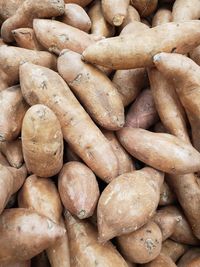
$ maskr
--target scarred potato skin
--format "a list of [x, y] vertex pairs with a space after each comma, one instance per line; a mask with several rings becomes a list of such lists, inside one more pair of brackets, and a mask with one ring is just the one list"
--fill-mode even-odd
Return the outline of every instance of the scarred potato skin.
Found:
[[123, 234], [127, 234], [137, 230], [145, 224], [153, 215], [158, 205], [160, 193], [160, 188], [163, 182], [163, 173], [148, 167], [146, 168], [121, 175], [116, 178], [105, 188], [100, 197], [97, 209], [99, 240], [103, 243], [112, 238]]
[[7, 141], [11, 141], [17, 138], [20, 133], [22, 125], [22, 121], [25, 114], [28, 108], [28, 106], [23, 98], [19, 85], [18, 85], [6, 89], [0, 92], [0, 111], [1, 109], [0, 116], [0, 141], [4, 142]]
[[163, 242], [162, 247], [161, 253], [162, 253], [169, 257], [175, 262], [187, 251], [189, 247], [186, 245], [173, 241], [169, 239], [167, 239], [167, 240]]
[[114, 85], [106, 75], [102, 72], [93, 66], [89, 64], [84, 63], [81, 59], [81, 55], [75, 52], [68, 50], [63, 50], [58, 59], [58, 71], [82, 104], [86, 110], [95, 121], [99, 125], [106, 129], [111, 130], [117, 130], [121, 128], [124, 124], [124, 109], [122, 101], [118, 92]]
[[200, 170], [200, 155], [196, 149], [189, 144], [174, 136], [170, 134], [162, 133], [154, 133], [147, 130], [142, 129], [138, 128], [131, 128], [125, 127], [117, 132], [118, 137], [120, 142], [123, 146], [131, 155], [145, 163], [159, 170], [172, 174], [185, 174], [193, 172]]
[[160, 197], [159, 206], [164, 206], [172, 204], [175, 202], [176, 198], [175, 194], [173, 192], [169, 186], [166, 182], [164, 182], [161, 188], [161, 192]]
[[24, 158], [28, 171], [37, 175], [41, 177], [50, 177], [55, 175], [59, 172], [62, 167], [63, 163], [63, 137], [60, 124], [56, 116], [53, 111], [46, 106], [38, 104], [33, 106], [29, 108], [24, 117], [22, 125], [22, 131], [21, 135], [22, 141], [22, 146]]
[[133, 6], [137, 9], [141, 17], [146, 17], [153, 13], [156, 9], [157, 8], [158, 0], [132, 0], [130, 1]]
[[1, 35], [4, 41], [6, 42], [10, 42], [14, 41], [13, 35], [12, 34], [12, 30], [16, 29], [17, 28], [28, 27], [32, 27], [33, 19], [36, 18], [49, 18], [62, 15], [64, 12], [64, 0], [43, 0], [42, 2], [39, 0], [25, 0], [19, 7], [16, 11], [14, 15], [9, 18], [2, 24], [1, 31]]
[[103, 179], [104, 181], [109, 182], [118, 175], [118, 164], [117, 159], [109, 143], [76, 99], [63, 79], [55, 72], [49, 69], [28, 63], [24, 63], [20, 68], [20, 80], [23, 96], [30, 105], [38, 104], [38, 103], [46, 105], [53, 110], [61, 124], [64, 139], [68, 142], [77, 155], [81, 157], [89, 167], [94, 171], [96, 175]]
[[179, 261], [178, 263], [178, 267], [198, 267], [200, 263], [200, 249], [198, 248], [192, 248], [186, 252]]
[[162, 245], [162, 234], [160, 228], [155, 223], [150, 221], [138, 230], [131, 233], [127, 235], [123, 235], [117, 238], [120, 248], [120, 250], [125, 257], [132, 262], [141, 264], [149, 262], [156, 258], [160, 253]]
[[83, 7], [87, 6], [91, 1], [92, 3], [92, 0], [64, 0], [66, 4], [67, 3], [73, 3], [79, 5]]
[[177, 265], [173, 262], [171, 258], [167, 256], [162, 253], [158, 256], [158, 257], [149, 263], [142, 265], [140, 266], [145, 267], [177, 267]]
[[[0, 243], [0, 257], [2, 263], [7, 263], [15, 261], [24, 261], [29, 259], [38, 254], [51, 245], [61, 237], [64, 235], [65, 231], [63, 228], [56, 224], [48, 218], [37, 213], [31, 210], [22, 208], [17, 208], [13, 209], [8, 209], [3, 212], [0, 217], [0, 232], [1, 236]], [[12, 246], [9, 245], [12, 244]]]
[[178, 22], [190, 20], [200, 19], [200, 4], [199, 0], [176, 0], [173, 6], [172, 13], [173, 21]]
[[[200, 43], [200, 21], [196, 20], [178, 23], [172, 22], [161, 25], [144, 31], [143, 34], [118, 36], [101, 40], [96, 43], [89, 46], [82, 54], [83, 60], [106, 67], [114, 69], [129, 69], [153, 66], [153, 56], [161, 52], [172, 52], [184, 54], [190, 51]], [[127, 49], [123, 49], [125, 45]]]
[[106, 20], [112, 25], [116, 26], [120, 26], [123, 22], [127, 14], [130, 0], [103, 0], [101, 1], [103, 14]]
[[92, 267], [96, 265], [110, 267], [116, 266], [124, 267], [128, 267], [125, 261], [119, 253], [109, 241], [103, 245], [98, 242], [98, 235], [97, 231], [92, 224], [86, 221], [81, 221], [77, 219], [71, 215], [66, 210], [65, 214], [65, 222], [69, 237], [71, 267], [81, 267], [83, 266]]
[[84, 9], [80, 6], [72, 3], [73, 4], [65, 4], [65, 13], [58, 19], [62, 22], [72, 26], [88, 33], [91, 27], [91, 22], [89, 17]]
[[87, 47], [95, 42], [95, 40], [94, 36], [90, 35], [87, 33], [76, 28], [59, 21], [43, 19], [34, 19], [33, 23], [33, 27], [36, 35], [36, 37], [41, 44], [47, 49], [51, 52], [53, 52], [59, 55], [60, 52], [64, 49], [69, 49], [78, 53], [82, 53]]
[[153, 27], [163, 24], [167, 23], [172, 22], [173, 18], [172, 17], [172, 13], [169, 9], [165, 7], [161, 7], [161, 9], [160, 7], [154, 16], [152, 22], [152, 27]]
[[95, 176], [91, 170], [87, 166], [82, 163], [73, 161], [75, 162], [70, 162], [64, 165], [59, 175], [58, 182], [58, 188], [61, 199], [63, 204], [66, 209], [70, 211], [74, 215], [76, 215], [80, 219], [84, 219], [88, 217], [92, 216], [97, 204], [98, 199], [100, 194], [98, 184]]

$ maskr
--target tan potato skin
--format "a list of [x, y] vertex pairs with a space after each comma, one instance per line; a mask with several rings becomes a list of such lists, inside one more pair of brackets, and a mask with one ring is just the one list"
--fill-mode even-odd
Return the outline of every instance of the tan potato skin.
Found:
[[162, 234], [160, 228], [155, 223], [150, 221], [138, 230], [131, 233], [127, 235], [123, 235], [117, 238], [120, 248], [120, 250], [124, 256], [132, 262], [141, 264], [149, 262], [156, 258], [160, 253], [162, 245]]
[[170, 133], [176, 136], [186, 142], [190, 143], [190, 139], [188, 135], [187, 127], [186, 122], [186, 115], [182, 105], [181, 104], [174, 87], [169, 82], [156, 68], [152, 68], [148, 70], [149, 81], [150, 79], [151, 90], [155, 104], [157, 110], [160, 118], [163, 124], [168, 131]]
[[16, 11], [14, 15], [9, 18], [2, 24], [1, 31], [1, 35], [4, 41], [6, 42], [10, 42], [14, 41], [13, 35], [12, 34], [12, 30], [14, 30], [18, 28], [27, 27], [32, 27], [33, 19], [36, 18], [49, 18], [62, 15], [64, 12], [64, 0], [58, 0], [54, 1], [50, 0], [43, 0], [42, 2], [39, 0], [25, 0], [19, 7]]
[[168, 79], [172, 80], [177, 92], [181, 102], [185, 109], [189, 119], [191, 125], [192, 131], [193, 146], [200, 152], [200, 136], [199, 132], [200, 120], [199, 118], [200, 114], [200, 95], [199, 91], [200, 85], [200, 67], [194, 62], [190, 59], [185, 56], [176, 54], [160, 53], [154, 57], [154, 61], [156, 66], [161, 73]]
[[83, 7], [87, 6], [91, 1], [92, 3], [92, 0], [64, 0], [66, 4], [67, 3], [73, 3], [79, 5]]
[[92, 216], [97, 204], [98, 199], [100, 194], [98, 184], [96, 178], [94, 174], [85, 164], [78, 162], [70, 162], [66, 164], [65, 163], [59, 175], [58, 182], [58, 188], [61, 199], [63, 204], [65, 208], [80, 219], [84, 219]]
[[[24, 261], [29, 259], [38, 254], [51, 245], [64, 235], [65, 231], [62, 227], [56, 224], [48, 218], [37, 213], [31, 210], [22, 208], [16, 208], [14, 209], [8, 209], [3, 212], [0, 217], [0, 232], [1, 236], [0, 243], [0, 257], [2, 263], [7, 263], [15, 261]], [[12, 246], [9, 245], [12, 244]]]
[[103, 0], [101, 1], [102, 7], [103, 15], [108, 22], [112, 25], [116, 26], [120, 26], [123, 22], [126, 16], [127, 16], [128, 8], [130, 0]]
[[[83, 53], [83, 60], [87, 61], [91, 63], [100, 65], [114, 69], [129, 69], [145, 67], [149, 67], [153, 65], [153, 56], [162, 51], [165, 52], [171, 52], [171, 51], [184, 54], [190, 51], [200, 43], [200, 21], [196, 20], [178, 23], [173, 22], [164, 24], [150, 29], [144, 30], [143, 34], [119, 36], [105, 39], [89, 46]], [[123, 49], [125, 45], [126, 49]]]
[[130, 128], [126, 127], [117, 132], [118, 137], [120, 142], [127, 151], [134, 157], [145, 163], [150, 166], [159, 170], [172, 174], [185, 174], [198, 171], [200, 170], [200, 155], [196, 149], [189, 144], [174, 136], [170, 134], [162, 133], [154, 133], [147, 130], [142, 129], [138, 128]]
[[131, 4], [137, 9], [141, 17], [146, 17], [153, 13], [156, 9], [157, 8], [158, 0], [131, 0]]
[[134, 102], [130, 107], [126, 116], [125, 124], [125, 128], [126, 127], [140, 128], [147, 129], [153, 125], [159, 120], [157, 111], [155, 105], [151, 90], [149, 89], [144, 89], [139, 95]]
[[159, 206], [164, 206], [172, 204], [175, 202], [176, 197], [173, 192], [169, 186], [166, 182], [164, 182], [161, 188], [161, 192], [160, 197]]
[[95, 35], [107, 37], [111, 37], [114, 36], [115, 32], [115, 27], [107, 22], [104, 17], [102, 12], [101, 1], [97, 0], [96, 0], [89, 10], [88, 9], [88, 14], [91, 20], [91, 33]]
[[33, 106], [29, 108], [24, 117], [22, 125], [22, 130], [21, 134], [22, 142], [22, 146], [24, 158], [28, 171], [37, 175], [41, 177], [50, 177], [55, 175], [61, 170], [63, 163], [63, 137], [59, 121], [53, 111], [46, 106], [38, 104]]
[[122, 146], [119, 142], [114, 132], [103, 130], [103, 133], [105, 136], [109, 141], [117, 157], [119, 166], [119, 175], [135, 170], [135, 166], [134, 165], [133, 160], [129, 154], [127, 152]]
[[163, 182], [163, 174], [151, 168], [147, 167], [141, 170], [128, 173], [119, 176], [115, 179], [105, 188], [100, 197], [97, 209], [99, 239], [102, 243], [116, 236], [119, 236], [123, 234], [127, 234], [137, 230], [145, 224], [153, 215], [158, 205], [160, 193], [160, 188]]
[[[98, 176], [107, 182], [109, 182], [118, 175], [118, 164], [117, 159], [109, 143], [84, 110], [76, 99], [63, 79], [55, 72], [46, 68], [28, 63], [24, 63], [20, 68], [20, 79], [23, 95], [27, 102], [32, 105], [39, 103], [41, 104], [45, 104], [54, 111], [60, 122], [64, 138], [69, 144], [77, 155], [81, 157], [86, 163], [95, 173]], [[46, 88], [45, 91], [41, 88]]]
[[190, 20], [200, 19], [200, 4], [199, 0], [176, 0], [173, 6], [172, 12], [173, 20], [173, 21], [178, 22]]
[[72, 3], [73, 4], [65, 4], [65, 12], [59, 20], [62, 22], [72, 26], [88, 33], [91, 27], [91, 21], [88, 15], [84, 9], [80, 6]]
[[186, 252], [179, 261], [178, 263], [178, 267], [198, 267], [200, 263], [200, 249], [198, 248], [192, 248]]
[[95, 121], [99, 125], [106, 129], [111, 130], [117, 130], [121, 128], [124, 124], [124, 109], [122, 101], [118, 92], [114, 85], [106, 75], [92, 65], [84, 63], [81, 59], [81, 55], [75, 52], [68, 50], [63, 50], [58, 59], [58, 71], [60, 74], [70, 87], [73, 92], [82, 104], [86, 110]]
[[1, 267], [31, 267], [31, 262], [29, 259], [28, 261], [18, 262], [5, 264], [1, 264]]
[[56, 57], [48, 52], [44, 51], [30, 51], [32, 50], [17, 47], [7, 46], [0, 46], [0, 69], [6, 73], [7, 77], [6, 81], [9, 86], [11, 86], [18, 83], [19, 79], [19, 68], [20, 64], [27, 61], [36, 64], [50, 68], [55, 69], [56, 69]]
[[24, 99], [23, 98], [19, 85], [18, 85], [6, 89], [0, 92], [0, 111], [1, 109], [0, 116], [0, 141], [4, 142], [7, 141], [11, 141], [17, 138], [20, 133], [22, 125], [22, 121], [28, 107]]
[[175, 262], [188, 250], [188, 246], [180, 243], [178, 243], [169, 239], [167, 239], [164, 243], [163, 241], [162, 248], [161, 253], [162, 253], [169, 257]]
[[121, 267], [128, 267], [125, 261], [119, 253], [109, 241], [103, 245], [98, 242], [98, 235], [97, 231], [92, 224], [86, 221], [81, 221], [72, 216], [67, 212], [65, 212], [65, 222], [69, 236], [70, 254], [71, 267], [81, 267], [85, 266], [89, 267], [98, 266], [114, 267], [112, 266]]
[[32, 28], [19, 28], [12, 31], [13, 36], [16, 42], [19, 47], [32, 50], [36, 50], [41, 51], [39, 50], [44, 50], [43, 46], [37, 41], [34, 31]]
[[167, 256], [162, 253], [158, 256], [158, 257], [149, 263], [142, 265], [140, 266], [143, 267], [176, 267], [177, 265], [172, 261], [170, 257]]
[[129, 24], [136, 21], [140, 22], [140, 16], [138, 12], [133, 6], [129, 5], [128, 7], [127, 14], [121, 26], [120, 25], [120, 30], [121, 30]]
[[2, 22], [4, 21], [15, 14], [17, 9], [19, 8], [19, 6], [26, 0], [1, 0], [0, 3], [0, 21]]
[[41, 19], [34, 19], [33, 23], [33, 27], [36, 35], [36, 37], [38, 40], [46, 49], [59, 55], [62, 50], [65, 49], [69, 49], [78, 53], [82, 53], [88, 46], [95, 42], [93, 36], [87, 33], [76, 28], [61, 22], [53, 20]]
[[168, 8], [162, 7], [161, 8], [160, 7], [154, 16], [152, 22], [152, 27], [158, 26], [159, 25], [167, 23], [172, 22], [173, 18], [172, 17], [172, 13]]

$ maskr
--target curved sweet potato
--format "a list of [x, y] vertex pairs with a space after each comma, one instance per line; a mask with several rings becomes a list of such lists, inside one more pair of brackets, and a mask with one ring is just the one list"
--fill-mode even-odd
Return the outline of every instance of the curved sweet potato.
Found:
[[180, 243], [178, 243], [169, 239], [167, 239], [167, 240], [163, 242], [162, 247], [161, 253], [162, 253], [169, 257], [175, 262], [188, 250], [188, 246]]
[[158, 0], [131, 0], [131, 4], [137, 9], [141, 17], [146, 17], [153, 13], [156, 9], [157, 8]]
[[176, 0], [173, 6], [172, 13], [173, 21], [177, 22], [191, 20], [199, 19], [200, 17], [200, 2], [197, 0]]

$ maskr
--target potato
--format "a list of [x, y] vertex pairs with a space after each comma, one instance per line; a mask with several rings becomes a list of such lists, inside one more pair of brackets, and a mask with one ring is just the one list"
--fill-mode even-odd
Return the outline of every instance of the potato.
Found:
[[173, 6], [172, 12], [173, 20], [173, 21], [178, 22], [190, 20], [200, 19], [200, 2], [197, 0], [176, 0]]
[[172, 12], [166, 7], [162, 7], [158, 9], [153, 18], [152, 23], [152, 27], [153, 27], [163, 24], [170, 22], [172, 22]]
[[82, 163], [78, 162], [70, 162], [66, 164], [65, 163], [59, 175], [58, 182], [58, 188], [61, 199], [63, 204], [65, 208], [80, 219], [84, 219], [88, 217], [92, 216], [97, 204], [98, 199], [100, 194], [98, 184], [95, 176], [91, 170], [87, 166]]
[[162, 253], [169, 257], [175, 262], [188, 250], [188, 246], [180, 243], [178, 243], [169, 239], [167, 239], [167, 240], [163, 242], [162, 247], [161, 253]]
[[160, 188], [163, 182], [163, 173], [148, 167], [146, 168], [121, 175], [113, 180], [104, 190], [101, 195], [99, 201], [97, 211], [99, 239], [102, 243], [116, 236], [119, 236], [123, 234], [127, 234], [137, 230], [145, 224], [153, 215], [158, 205], [160, 192]]
[[9, 87], [8, 82], [8, 76], [4, 71], [0, 69], [0, 91], [1, 91], [8, 88]]
[[156, 10], [158, 2], [158, 0], [131, 0], [131, 4], [137, 9], [140, 15], [140, 16], [145, 17], [149, 16], [151, 14]]
[[118, 164], [117, 159], [109, 143], [76, 99], [63, 79], [55, 72], [49, 69], [29, 63], [26, 63], [20, 66], [20, 82], [24, 98], [25, 98], [28, 103], [32, 105], [40, 103], [46, 105], [54, 111], [60, 122], [64, 138], [69, 144], [77, 155], [81, 157], [85, 162], [95, 173], [98, 176], [107, 182], [109, 182], [118, 175]]
[[[192, 129], [192, 138], [194, 147], [200, 152], [200, 135], [199, 131], [200, 121], [199, 117], [200, 115], [200, 94], [199, 90], [200, 84], [200, 77], [199, 79], [200, 71], [200, 67], [194, 62], [190, 59], [185, 56], [176, 54], [160, 53], [154, 57], [154, 62], [159, 71], [168, 79], [172, 81], [176, 89], [176, 91], [179, 97], [181, 102], [185, 109]], [[182, 66], [180, 69], [180, 65]]]
[[160, 253], [162, 245], [162, 234], [160, 228], [155, 223], [150, 221], [138, 230], [131, 233], [127, 235], [123, 235], [117, 238], [117, 240], [119, 244], [121, 253], [128, 259], [132, 262], [136, 263], [140, 263], [140, 264], [149, 262], [156, 258]]
[[12, 31], [13, 36], [18, 46], [22, 48], [33, 50], [44, 50], [43, 46], [37, 41], [34, 31], [32, 28], [19, 28]]
[[66, 4], [67, 3], [73, 3], [79, 5], [83, 7], [87, 6], [91, 1], [92, 3], [92, 0], [64, 0]]
[[135, 128], [130, 128], [126, 127], [117, 132], [117, 134], [120, 142], [127, 151], [133, 156], [143, 162], [159, 170], [172, 174], [185, 174], [193, 172], [200, 170], [200, 155], [197, 150], [192, 147], [193, 146], [172, 135], [164, 133], [154, 133], [143, 129]]
[[31, 1], [33, 0], [25, 0], [19, 7], [16, 11], [14, 15], [9, 18], [2, 24], [1, 31], [1, 35], [4, 41], [6, 42], [10, 42], [14, 41], [13, 35], [12, 34], [12, 30], [14, 30], [18, 28], [27, 27], [32, 27], [33, 19], [36, 18], [50, 18], [56, 16], [62, 15], [64, 12], [64, 1], [62, 0], [43, 0], [42, 2], [39, 0]]
[[161, 188], [161, 191], [159, 204], [160, 206], [164, 206], [168, 205], [173, 204], [176, 199], [176, 197], [173, 192], [169, 186], [166, 182], [164, 182]]
[[168, 132], [176, 136], [186, 142], [190, 143], [190, 139], [188, 134], [186, 122], [186, 115], [182, 105], [181, 104], [174, 87], [169, 82], [156, 68], [152, 68], [148, 70], [149, 78], [153, 97], [157, 111], [162, 122]]
[[126, 17], [125, 17], [123, 22], [120, 27], [120, 31], [121, 30], [127, 26], [129, 24], [136, 21], [140, 22], [140, 16], [138, 12], [133, 6], [129, 5], [128, 8]]
[[1, 264], [1, 267], [31, 267], [31, 262], [29, 259], [28, 261], [18, 262], [5, 264]]
[[119, 167], [119, 175], [123, 174], [124, 173], [130, 172], [136, 169], [135, 168], [133, 161], [133, 160], [129, 154], [127, 152], [122, 146], [119, 142], [114, 132], [112, 132], [104, 130], [103, 133], [105, 136], [109, 141], [114, 151], [116, 156], [117, 156]]
[[0, 141], [3, 142], [7, 141], [11, 141], [17, 138], [20, 133], [22, 125], [22, 121], [28, 107], [24, 99], [23, 98], [19, 85], [5, 89], [7, 90], [0, 91], [0, 111], [1, 109], [0, 118]]
[[45, 249], [50, 246], [57, 240], [62, 237], [65, 231], [62, 227], [56, 224], [48, 218], [28, 209], [18, 208], [13, 209], [8, 209], [3, 212], [0, 217], [0, 232], [1, 236], [0, 243], [0, 258], [2, 263], [7, 263], [15, 261], [24, 261], [29, 259], [36, 255]]
[[139, 94], [135, 101], [130, 107], [127, 113], [125, 123], [125, 127], [141, 128], [146, 129], [147, 129], [153, 125], [159, 120], [158, 115], [155, 106], [154, 100], [151, 91], [152, 90], [146, 89]]
[[[172, 22], [149, 29], [144, 30], [142, 34], [119, 36], [105, 39], [89, 46], [83, 53], [83, 60], [106, 67], [114, 69], [129, 69], [145, 67], [149, 67], [153, 65], [153, 56], [162, 51], [167, 52], [186, 53], [190, 51], [195, 47], [200, 44], [200, 21], [194, 20], [195, 21], [190, 21], [178, 23]], [[126, 49], [123, 49], [125, 45]]]
[[24, 159], [23, 160], [22, 147], [21, 140], [17, 139], [16, 140], [9, 142], [0, 142], [0, 150], [6, 157], [9, 163], [12, 167], [19, 168], [22, 166]]
[[95, 40], [94, 36], [90, 35], [87, 33], [76, 28], [61, 22], [53, 20], [41, 19], [34, 19], [33, 23], [33, 27], [36, 35], [37, 40], [42, 44], [42, 46], [49, 50], [51, 52], [55, 52], [58, 56], [62, 50], [65, 49], [69, 49], [78, 53], [82, 53], [88, 46], [95, 42], [94, 40]]
[[176, 267], [177, 265], [172, 261], [170, 257], [167, 256], [162, 253], [158, 256], [158, 257], [149, 263], [142, 265], [140, 266], [143, 267], [141, 266], [146, 267]]
[[79, 29], [88, 33], [91, 27], [91, 21], [85, 10], [80, 6], [72, 3], [73, 4], [65, 4], [65, 13], [58, 19], [62, 22]]
[[114, 36], [115, 32], [115, 27], [107, 22], [104, 17], [102, 11], [101, 2], [98, 0], [96, 0], [90, 8], [89, 7], [88, 14], [89, 16], [92, 24], [91, 25], [91, 33], [95, 35], [100, 36], [109, 37]]
[[16, 11], [19, 7], [25, 0], [1, 0], [0, 3], [0, 21], [2, 22], [4, 21], [15, 14]]
[[78, 267], [86, 266], [88, 267], [98, 266], [114, 267], [112, 266], [128, 267], [125, 261], [122, 257], [110, 242], [103, 245], [98, 242], [98, 235], [97, 231], [92, 224], [86, 221], [81, 221], [77, 219], [71, 215], [66, 210], [65, 214], [65, 222], [67, 229], [69, 237], [70, 251], [70, 255], [71, 267]]
[[106, 75], [99, 70], [93, 66], [85, 63], [81, 59], [81, 55], [75, 52], [68, 50], [63, 50], [58, 59], [58, 70], [60, 74], [70, 87], [73, 92], [74, 93], [97, 124], [109, 130], [117, 130], [121, 128], [124, 124], [124, 108], [120, 97], [114, 85]]
[[0, 46], [0, 69], [5, 72], [7, 76], [6, 81], [9, 87], [10, 86], [17, 84], [19, 80], [19, 67], [22, 62], [26, 62], [26, 61], [43, 66], [54, 69], [56, 69], [56, 57], [53, 55], [45, 51], [30, 51], [32, 50], [17, 47], [9, 46]]
[[50, 177], [55, 175], [61, 170], [63, 163], [63, 137], [60, 124], [56, 116], [53, 111], [46, 106], [38, 104], [40, 105], [35, 105], [28, 109], [24, 117], [22, 127], [22, 146], [24, 158], [28, 171], [37, 175], [41, 177]]
[[178, 267], [198, 267], [200, 263], [200, 249], [198, 248], [192, 248], [186, 252], [182, 257], [178, 263]]
[[126, 16], [127, 16], [128, 8], [130, 0], [108, 0], [101, 0], [103, 15], [108, 22], [112, 25], [116, 26], [120, 26], [123, 22]]

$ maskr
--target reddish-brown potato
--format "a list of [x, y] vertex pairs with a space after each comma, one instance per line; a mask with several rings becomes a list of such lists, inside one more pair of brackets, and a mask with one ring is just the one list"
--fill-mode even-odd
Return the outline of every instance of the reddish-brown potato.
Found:
[[143, 129], [137, 128], [130, 128], [126, 127], [116, 133], [118, 134], [119, 141], [130, 154], [141, 161], [159, 170], [172, 174], [185, 174], [198, 171], [200, 170], [200, 153], [191, 145], [172, 135], [164, 133], [156, 133], [148, 131]]
[[157, 12], [155, 14], [152, 21], [152, 27], [153, 27], [163, 24], [170, 22], [172, 22], [172, 13], [169, 9], [165, 7], [160, 7], [162, 8], [159, 8]]
[[169, 257], [175, 262], [187, 251], [189, 247], [186, 245], [179, 243], [176, 242], [169, 239], [167, 239], [167, 240], [163, 242], [162, 247], [161, 253], [162, 253]]
[[95, 121], [98, 124], [104, 128], [110, 130], [117, 130], [121, 128], [124, 124], [124, 109], [122, 101], [118, 92], [114, 85], [106, 75], [102, 72], [93, 66], [89, 64], [84, 63], [81, 59], [81, 55], [75, 52], [68, 50], [63, 50], [58, 59], [58, 70], [60, 74], [70, 87], [74, 93], [80, 101], [86, 110]]
[[173, 6], [172, 12], [173, 20], [173, 21], [177, 22], [191, 20], [199, 19], [200, 17], [200, 4], [199, 0], [176, 0]]
[[24, 63], [20, 68], [20, 82], [24, 98], [31, 105], [38, 104], [38, 103], [46, 105], [54, 111], [60, 122], [64, 138], [69, 144], [78, 156], [80, 156], [95, 173], [98, 176], [107, 182], [109, 182], [118, 175], [118, 164], [117, 159], [109, 143], [76, 99], [63, 79], [55, 72], [49, 69], [28, 63]]
[[177, 265], [173, 262], [171, 258], [162, 253], [158, 256], [158, 257], [149, 263], [142, 265], [140, 266], [143, 267], [141, 266], [146, 267], [177, 267]]
[[29, 108], [25, 115], [23, 120], [21, 137], [22, 139], [22, 146], [24, 158], [28, 171], [37, 175], [41, 177], [50, 177], [55, 175], [61, 170], [63, 163], [63, 137], [60, 124], [56, 116], [53, 111], [46, 106], [38, 104], [33, 106]]
[[162, 234], [160, 229], [156, 223], [150, 221], [138, 230], [131, 233], [127, 235], [123, 235], [117, 238], [119, 245], [121, 253], [129, 260], [132, 262], [136, 263], [140, 263], [140, 264], [149, 262], [156, 258], [160, 253], [162, 245]]
[[80, 219], [84, 219], [88, 217], [92, 216], [93, 213], [96, 207], [99, 196], [99, 189], [98, 184], [96, 178], [94, 174], [87, 166], [82, 163], [73, 161], [75, 162], [70, 162], [64, 165], [59, 175], [58, 182], [58, 187], [60, 196], [63, 204], [65, 208], [75, 215]]
[[71, 216], [66, 210], [65, 215], [65, 222], [69, 236], [70, 254], [71, 267], [77, 267], [88, 266], [86, 267], [100, 266], [113, 267], [113, 266], [128, 267], [125, 261], [119, 253], [109, 241], [103, 245], [98, 242], [98, 235], [97, 231], [92, 224], [86, 221], [81, 221]]
[[163, 174], [151, 168], [147, 167], [143, 169], [124, 174], [116, 178], [105, 188], [100, 197], [97, 210], [98, 225], [99, 235], [99, 239], [101, 242], [105, 242], [113, 237], [122, 235], [123, 234], [127, 234], [137, 230], [145, 224], [153, 215], [158, 205], [160, 194], [160, 188], [163, 182]]
[[146, 17], [153, 13], [156, 9], [157, 8], [158, 0], [132, 0], [130, 1], [133, 6], [137, 9], [141, 17]]
[[178, 267], [199, 267], [200, 265], [200, 249], [198, 248], [192, 248], [186, 252], [182, 257], [178, 263]]
[[164, 206], [172, 204], [175, 202], [176, 198], [175, 194], [173, 192], [169, 186], [166, 182], [164, 182], [161, 188], [161, 191], [159, 204], [160, 206]]

